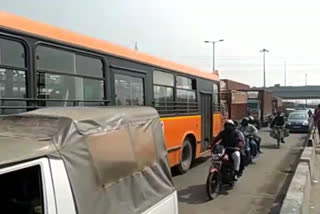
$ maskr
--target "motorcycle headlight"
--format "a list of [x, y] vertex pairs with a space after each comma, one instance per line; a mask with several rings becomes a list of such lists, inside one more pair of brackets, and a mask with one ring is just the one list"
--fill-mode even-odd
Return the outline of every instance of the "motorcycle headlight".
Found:
[[305, 121], [301, 124], [305, 126], [308, 125], [308, 121]]

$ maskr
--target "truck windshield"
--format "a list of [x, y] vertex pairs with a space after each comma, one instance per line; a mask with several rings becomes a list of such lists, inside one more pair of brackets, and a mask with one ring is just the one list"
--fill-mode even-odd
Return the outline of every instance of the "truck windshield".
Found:
[[258, 107], [258, 103], [249, 103], [248, 101], [248, 108], [251, 109], [257, 109]]
[[1, 192], [0, 197], [1, 213], [5, 214], [18, 213], [26, 213], [39, 214], [43, 213], [43, 201], [41, 196], [42, 191], [40, 166], [35, 166], [3, 174], [0, 175], [0, 184]]

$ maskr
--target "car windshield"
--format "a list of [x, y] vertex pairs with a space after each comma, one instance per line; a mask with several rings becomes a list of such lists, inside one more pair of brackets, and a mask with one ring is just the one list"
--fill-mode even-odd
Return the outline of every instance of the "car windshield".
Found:
[[295, 114], [290, 114], [288, 118], [288, 119], [295, 120], [305, 120], [306, 119], [306, 115], [305, 114], [297, 113], [293, 113]]

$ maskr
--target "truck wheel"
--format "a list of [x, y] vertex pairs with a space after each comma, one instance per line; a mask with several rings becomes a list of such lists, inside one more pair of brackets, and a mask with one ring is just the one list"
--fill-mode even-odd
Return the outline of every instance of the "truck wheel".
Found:
[[193, 152], [191, 143], [189, 139], [185, 139], [183, 144], [180, 159], [180, 164], [178, 166], [178, 171], [182, 174], [187, 172], [191, 165], [193, 154], [192, 156]]

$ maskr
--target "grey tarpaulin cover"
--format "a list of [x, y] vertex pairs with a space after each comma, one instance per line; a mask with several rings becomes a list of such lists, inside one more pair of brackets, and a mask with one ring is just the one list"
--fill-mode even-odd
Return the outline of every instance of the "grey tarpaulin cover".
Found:
[[174, 191], [172, 180], [167, 158], [167, 153], [158, 114], [153, 108], [145, 107], [118, 108], [79, 107], [75, 108], [46, 108], [22, 114], [4, 117], [0, 118], [0, 165], [9, 164], [20, 161], [46, 156], [50, 158], [62, 159], [65, 165], [75, 200], [77, 211], [81, 214], [112, 214], [141, 213], [160, 200]]

